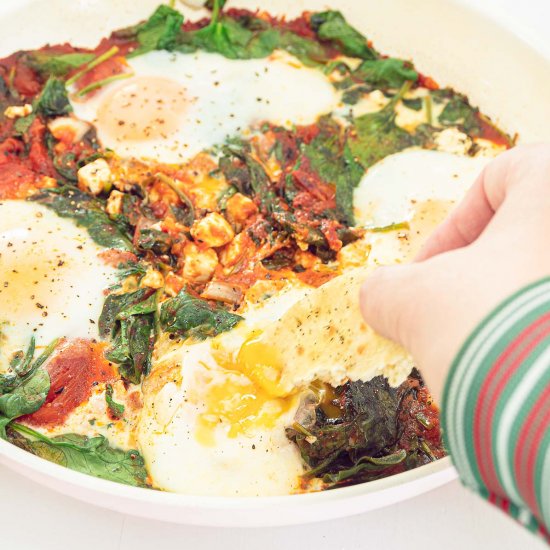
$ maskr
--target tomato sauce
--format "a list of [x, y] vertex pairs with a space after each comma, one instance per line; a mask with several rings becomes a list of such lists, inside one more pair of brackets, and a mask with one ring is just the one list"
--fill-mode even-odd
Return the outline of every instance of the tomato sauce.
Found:
[[50, 376], [51, 386], [44, 405], [33, 414], [22, 417], [23, 421], [35, 426], [54, 426], [62, 424], [73, 410], [90, 398], [93, 386], [102, 382], [114, 381], [117, 377], [113, 366], [103, 356], [105, 344], [83, 339], [75, 339], [61, 342], [53, 355], [46, 364], [45, 368]]

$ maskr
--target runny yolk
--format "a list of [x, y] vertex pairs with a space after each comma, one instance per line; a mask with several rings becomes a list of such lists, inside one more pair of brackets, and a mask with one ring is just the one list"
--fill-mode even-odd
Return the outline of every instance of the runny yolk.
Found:
[[177, 132], [181, 124], [181, 117], [187, 109], [190, 100], [186, 97], [186, 89], [180, 84], [170, 79], [159, 77], [139, 77], [128, 80], [125, 85], [118, 87], [105, 97], [97, 112], [97, 127], [117, 141], [143, 141], [161, 138], [165, 139]]
[[283, 397], [289, 394], [291, 390], [284, 388], [281, 382], [281, 378], [283, 370], [283, 362], [278, 349], [275, 345], [268, 343], [262, 338], [262, 334], [253, 334], [243, 344], [238, 354], [234, 368], [244, 374], [267, 393], [273, 397]]
[[276, 347], [265, 343], [258, 334], [253, 334], [243, 345], [235, 359], [219, 350], [214, 352], [215, 362], [225, 370], [225, 374], [221, 381], [214, 380], [208, 385], [204, 399], [205, 411], [200, 415], [195, 436], [201, 444], [212, 447], [215, 443], [215, 428], [221, 424], [227, 426], [226, 436], [233, 438], [257, 429], [271, 429], [276, 423], [278, 418], [292, 406], [295, 396], [284, 390], [280, 383], [282, 368]]
[[276, 424], [277, 420], [291, 406], [291, 399], [274, 398], [253, 383], [235, 375], [228, 375], [223, 381], [212, 383], [207, 390], [205, 401], [206, 410], [199, 417], [195, 435], [196, 439], [205, 446], [213, 446], [215, 442], [215, 428], [221, 424], [227, 426], [226, 436], [232, 438], [260, 429], [270, 429]]

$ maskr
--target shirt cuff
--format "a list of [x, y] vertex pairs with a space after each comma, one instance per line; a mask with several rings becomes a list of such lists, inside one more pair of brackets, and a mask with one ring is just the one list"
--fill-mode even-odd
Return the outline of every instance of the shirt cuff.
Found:
[[464, 484], [517, 519], [532, 531], [538, 531], [547, 538], [550, 524], [550, 276], [524, 288], [506, 300], [481, 322], [464, 344], [453, 362], [445, 387], [442, 405], [442, 424], [445, 444]]

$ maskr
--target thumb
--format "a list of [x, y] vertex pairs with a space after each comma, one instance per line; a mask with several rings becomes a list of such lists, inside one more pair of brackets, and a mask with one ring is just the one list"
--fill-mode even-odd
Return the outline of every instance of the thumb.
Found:
[[411, 351], [411, 344], [415, 339], [414, 330], [422, 323], [422, 319], [428, 312], [431, 302], [429, 298], [430, 288], [426, 283], [428, 267], [425, 263], [414, 263], [405, 265], [381, 267], [366, 279], [361, 288], [360, 295], [360, 304], [363, 315], [368, 325], [381, 335], [395, 341]]

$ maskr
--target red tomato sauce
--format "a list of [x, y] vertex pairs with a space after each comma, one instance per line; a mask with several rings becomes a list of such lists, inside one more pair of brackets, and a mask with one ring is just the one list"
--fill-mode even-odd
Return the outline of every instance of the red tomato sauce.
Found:
[[107, 361], [103, 355], [105, 344], [83, 339], [75, 339], [61, 342], [52, 356], [46, 364], [45, 368], [50, 376], [51, 386], [44, 405], [36, 412], [22, 418], [23, 421], [35, 426], [54, 426], [62, 424], [73, 410], [90, 398], [93, 386], [102, 382], [112, 381], [116, 379], [116, 374], [112, 364]]

